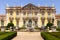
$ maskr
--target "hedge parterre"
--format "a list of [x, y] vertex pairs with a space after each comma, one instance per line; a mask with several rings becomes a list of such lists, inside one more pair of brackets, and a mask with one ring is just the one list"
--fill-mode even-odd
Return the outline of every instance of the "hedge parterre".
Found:
[[60, 38], [60, 32], [49, 32], [51, 33], [47, 32], [50, 34], [58, 38]]
[[44, 39], [45, 40], [60, 40], [60, 39], [46, 32], [42, 32], [41, 35]]
[[[17, 34], [17, 32], [0, 32], [1, 33], [0, 38], [0, 40], [10, 40], [16, 36]], [[3, 34], [2, 35], [2, 33], [3, 33]]]

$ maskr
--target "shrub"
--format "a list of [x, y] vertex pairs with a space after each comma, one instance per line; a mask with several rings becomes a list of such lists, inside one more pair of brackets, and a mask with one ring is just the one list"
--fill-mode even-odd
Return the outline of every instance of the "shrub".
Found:
[[15, 32], [7, 32], [6, 34], [0, 35], [0, 40], [10, 40], [18, 34]]
[[8, 23], [6, 27], [6, 28], [10, 28], [11, 26], [14, 27], [14, 24], [12, 23]]
[[53, 25], [53, 23], [48, 22], [46, 26], [47, 29], [47, 27], [51, 28]]
[[60, 39], [47, 33], [46, 32], [42, 32], [41, 35], [44, 39], [45, 40], [60, 40]]

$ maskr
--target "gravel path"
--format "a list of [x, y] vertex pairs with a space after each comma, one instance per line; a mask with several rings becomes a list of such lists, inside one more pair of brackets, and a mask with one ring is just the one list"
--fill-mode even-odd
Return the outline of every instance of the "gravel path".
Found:
[[43, 38], [41, 36], [40, 32], [17, 32], [17, 36], [11, 40], [43, 40]]

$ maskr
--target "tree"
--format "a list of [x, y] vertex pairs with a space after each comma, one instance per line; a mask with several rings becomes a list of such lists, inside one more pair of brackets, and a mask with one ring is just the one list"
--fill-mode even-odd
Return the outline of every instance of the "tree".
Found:
[[12, 23], [8, 23], [6, 27], [6, 28], [10, 28], [11, 26], [14, 27], [14, 24]]
[[47, 27], [51, 28], [53, 25], [53, 23], [48, 22], [46, 26]]

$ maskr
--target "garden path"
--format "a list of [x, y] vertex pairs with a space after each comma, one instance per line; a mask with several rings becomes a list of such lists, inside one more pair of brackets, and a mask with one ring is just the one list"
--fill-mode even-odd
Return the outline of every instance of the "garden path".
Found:
[[41, 38], [41, 33], [39, 32], [17, 32], [17, 36], [11, 40], [43, 40], [42, 36]]

